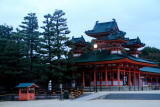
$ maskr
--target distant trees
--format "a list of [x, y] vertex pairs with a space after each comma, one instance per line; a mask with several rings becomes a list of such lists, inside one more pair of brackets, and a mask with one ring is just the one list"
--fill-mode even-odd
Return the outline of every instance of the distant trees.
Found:
[[143, 58], [152, 60], [158, 62], [159, 62], [159, 66], [157, 67], [160, 67], [160, 49], [158, 49], [154, 47], [146, 47], [141, 50], [141, 54], [139, 56]]
[[72, 76], [70, 72], [67, 71], [71, 71], [71, 72], [75, 71], [75, 67], [71, 66], [73, 65], [72, 53], [69, 51], [72, 46], [72, 43], [66, 35], [70, 33], [67, 26], [67, 20], [68, 19], [64, 18], [65, 13], [61, 10], [55, 10], [55, 11], [52, 15], [48, 14], [44, 16], [44, 22], [43, 20], [44, 25], [41, 27], [44, 31], [43, 32], [39, 32], [38, 20], [35, 13], [30, 13], [26, 16], [24, 17], [24, 21], [21, 22], [23, 23], [19, 26], [20, 28], [13, 32], [13, 27], [12, 27], [5, 25], [0, 25], [0, 86], [4, 86], [8, 89], [12, 88], [20, 82], [34, 82], [38, 83], [42, 87], [46, 88], [49, 80], [52, 80], [54, 85], [59, 87], [58, 84], [64, 82], [62, 81], [71, 80]]

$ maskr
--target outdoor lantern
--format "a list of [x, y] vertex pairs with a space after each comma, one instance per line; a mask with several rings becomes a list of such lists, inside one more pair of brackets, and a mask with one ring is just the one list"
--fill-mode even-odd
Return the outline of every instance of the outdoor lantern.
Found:
[[97, 44], [94, 44], [94, 49], [95, 49], [99, 46]]
[[48, 91], [52, 91], [52, 80], [50, 80], [48, 84]]

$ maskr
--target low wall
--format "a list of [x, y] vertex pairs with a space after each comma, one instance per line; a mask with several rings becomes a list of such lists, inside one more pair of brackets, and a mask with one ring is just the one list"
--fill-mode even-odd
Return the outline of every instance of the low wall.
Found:
[[96, 87], [86, 87], [85, 86], [84, 91], [88, 92], [92, 92], [98, 90], [96, 91], [143, 91], [156, 90], [160, 90], [160, 86], [100, 86], [102, 87], [97, 87], [97, 90], [96, 88]]

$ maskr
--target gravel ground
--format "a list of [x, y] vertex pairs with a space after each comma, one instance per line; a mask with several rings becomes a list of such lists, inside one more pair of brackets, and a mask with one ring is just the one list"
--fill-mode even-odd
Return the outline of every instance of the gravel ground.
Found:
[[0, 107], [160, 107], [160, 100], [98, 100], [82, 101], [66, 100], [61, 101], [59, 100], [35, 100], [33, 101], [5, 101], [0, 102]]

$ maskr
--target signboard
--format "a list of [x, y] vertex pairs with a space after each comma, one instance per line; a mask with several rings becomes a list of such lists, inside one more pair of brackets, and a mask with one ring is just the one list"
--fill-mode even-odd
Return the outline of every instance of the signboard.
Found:
[[123, 85], [127, 85], [127, 76], [123, 76]]

